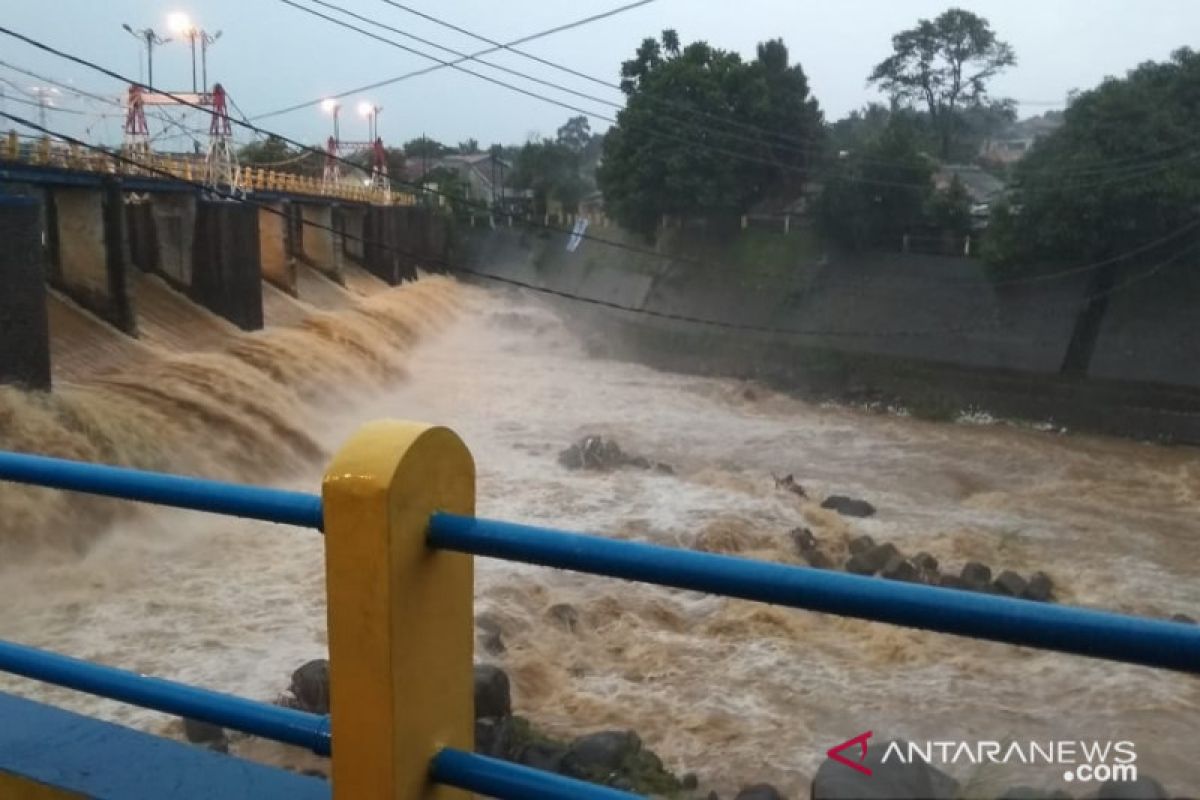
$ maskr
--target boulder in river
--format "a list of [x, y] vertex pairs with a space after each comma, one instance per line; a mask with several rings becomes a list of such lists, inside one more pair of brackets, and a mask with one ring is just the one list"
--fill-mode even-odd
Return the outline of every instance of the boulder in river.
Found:
[[992, 578], [992, 572], [989, 566], [976, 561], [969, 561], [963, 567], [959, 576], [966, 588], [976, 591], [985, 591], [989, 590]]
[[1044, 572], [1038, 571], [1031, 576], [1021, 596], [1025, 599], [1041, 602], [1047, 602], [1053, 599], [1053, 584], [1051, 578]]
[[870, 549], [852, 556], [846, 563], [845, 568], [848, 572], [861, 575], [873, 575], [880, 570], [894, 557], [900, 555], [898, 549], [892, 543], [886, 543], [874, 546]]
[[848, 550], [851, 555], [857, 555], [867, 551], [875, 547], [876, 543], [871, 536], [865, 534], [854, 538], [848, 544]]
[[911, 561], [905, 558], [898, 553], [888, 560], [879, 572], [880, 577], [887, 579], [908, 582], [917, 582], [921, 579], [919, 571]]
[[[957, 796], [958, 782], [947, 774], [918, 758], [905, 763], [896, 758], [882, 761], [892, 742], [871, 745], [862, 763], [873, 774], [867, 775], [831, 759], [826, 759], [817, 770], [811, 785], [811, 800], [888, 800], [906, 798], [923, 798], [927, 800], [951, 800]], [[909, 754], [908, 744], [903, 741], [896, 741], [901, 753]], [[856, 756], [858, 752], [851, 752], [850, 757]]]
[[1177, 613], [1170, 617], [1171, 621], [1193, 624], [1197, 624], [1197, 620], [1186, 614], [1181, 613]]
[[217, 752], [226, 753], [229, 745], [225, 730], [221, 727], [214, 724], [190, 718], [184, 717], [182, 721], [185, 738], [190, 742], [201, 745]]
[[291, 682], [291, 692], [295, 699], [297, 707], [302, 710], [318, 714], [328, 714], [330, 693], [329, 684], [329, 662], [325, 659], [315, 659], [306, 663], [293, 672]]
[[789, 534], [799, 554], [804, 555], [817, 548], [818, 542], [811, 529], [804, 527], [798, 527], [791, 530]]
[[476, 719], [506, 717], [510, 715], [512, 710], [510, 681], [506, 673], [501, 669], [493, 665], [481, 664], [474, 666], [474, 714]]
[[997, 577], [992, 585], [996, 593], [1012, 597], [1023, 597], [1028, 585], [1024, 578], [1012, 570], [1004, 570]]
[[566, 768], [580, 777], [593, 780], [603, 780], [620, 769], [624, 763], [638, 755], [642, 749], [642, 742], [634, 731], [609, 730], [577, 737], [571, 744], [568, 750]]
[[558, 457], [559, 463], [567, 469], [579, 470], [609, 471], [623, 467], [632, 467], [647, 470], [651, 469], [664, 474], [675, 474], [672, 466], [659, 462], [653, 462], [646, 458], [627, 453], [613, 440], [598, 436], [585, 436], [577, 442], [561, 452]]
[[844, 516], [863, 518], [873, 516], [876, 512], [875, 507], [867, 501], [840, 495], [831, 495], [822, 502], [821, 507], [827, 509], [833, 510]]

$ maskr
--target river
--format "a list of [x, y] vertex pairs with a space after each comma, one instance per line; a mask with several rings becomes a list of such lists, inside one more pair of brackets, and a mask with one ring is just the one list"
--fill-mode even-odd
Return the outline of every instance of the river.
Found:
[[[393, 360], [364, 359], [399, 380], [333, 379], [323, 392], [318, 372], [286, 398], [288, 418], [328, 454], [362, 421], [388, 415], [449, 425], [464, 438], [478, 463], [478, 513], [485, 516], [800, 564], [788, 531], [805, 525], [834, 553], [862, 532], [911, 552], [926, 549], [952, 570], [971, 558], [1024, 574], [1045, 569], [1063, 602], [1157, 616], [1200, 613], [1200, 465], [1196, 451], [1034, 429], [974, 417], [952, 424], [799, 400], [744, 382], [668, 373], [629, 363], [593, 358], [550, 310], [519, 296], [456, 286], [452, 323], [424, 333]], [[1136, 742], [1139, 768], [1177, 791], [1200, 787], [1193, 737], [1200, 722], [1200, 679], [1164, 672], [482, 559], [477, 563], [476, 614], [501, 631], [504, 653], [476, 655], [510, 671], [517, 710], [558, 734], [631, 727], [676, 770], [697, 772], [703, 784], [723, 790], [768, 780], [800, 798], [826, 749], [867, 729], [884, 740], [1111, 738]], [[49, 537], [76, 545], [28, 547], [0, 571], [0, 637], [153, 674], [268, 700], [285, 688], [290, 670], [326, 648], [322, 542], [313, 532], [174, 511], [153, 510], [109, 522], [69, 521], [80, 529]], [[567, 471], [556, 462], [558, 451], [588, 433], [613, 437], [627, 451], [673, 465], [674, 475], [630, 469], [606, 473]], [[6, 677], [0, 687], [155, 730], [165, 726], [161, 716]], [[1031, 767], [1000, 775], [967, 766], [955, 773], [983, 795], [995, 786], [1054, 785], [1059, 773]], [[270, 483], [316, 491], [321, 463], [294, 445]], [[867, 499], [879, 509], [871, 519], [849, 519], [819, 508], [818, 499], [833, 492]], [[175, 454], [169, 466], [209, 475], [219, 459]], [[810, 502], [777, 488], [772, 476], [791, 473], [816, 499]], [[62, 504], [56, 495], [38, 493], [36, 502]], [[204, 425], [190, 441], [203, 450]], [[282, 357], [305, 359], [302, 347]]]

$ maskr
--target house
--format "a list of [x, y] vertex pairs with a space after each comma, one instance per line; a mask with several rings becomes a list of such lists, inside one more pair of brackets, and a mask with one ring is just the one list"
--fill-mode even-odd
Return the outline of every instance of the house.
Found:
[[977, 227], [985, 227], [993, 204], [1003, 196], [1007, 188], [1005, 182], [975, 165], [963, 165], [941, 164], [934, 173], [932, 179], [935, 190], [941, 192], [948, 191], [956, 177], [964, 188], [971, 202], [971, 213]]
[[411, 181], [423, 181], [426, 175], [440, 169], [455, 173], [466, 188], [468, 200], [493, 204], [499, 203], [507, 197], [503, 188], [506, 177], [512, 168], [512, 163], [488, 153], [452, 154], [427, 159], [411, 158], [405, 167]]
[[1037, 140], [1051, 133], [1063, 124], [1063, 115], [1061, 111], [1049, 111], [1044, 114], [1016, 122], [1001, 134], [983, 141], [980, 148], [979, 156], [982, 160], [1000, 165], [1008, 165], [1020, 160], [1030, 151]]

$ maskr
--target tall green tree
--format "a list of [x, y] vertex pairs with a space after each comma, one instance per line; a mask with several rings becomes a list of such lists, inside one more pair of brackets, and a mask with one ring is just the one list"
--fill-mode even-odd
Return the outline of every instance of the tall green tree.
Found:
[[950, 158], [961, 121], [961, 111], [965, 108], [974, 108], [987, 104], [988, 82], [1005, 69], [1016, 64], [1015, 53], [1010, 45], [998, 39], [985, 18], [959, 8], [951, 8], [933, 20], [921, 19], [916, 26], [892, 36], [893, 54], [876, 65], [868, 78], [869, 83], [877, 85], [897, 103], [924, 105], [939, 138], [941, 158]]
[[681, 48], [677, 34], [666, 30], [661, 39], [644, 39], [632, 58], [622, 64], [622, 86], [628, 101], [604, 139], [603, 160], [596, 174], [609, 214], [625, 227], [652, 235], [662, 216], [737, 215], [771, 195], [795, 196], [804, 185], [824, 134], [822, 115], [801, 66], [790, 64], [787, 48], [780, 39], [759, 44], [755, 61], [745, 62], [739, 55], [698, 41]]
[[[994, 214], [984, 255], [1004, 274], [1028, 272], [1050, 262], [1094, 262], [1118, 256], [1173, 234], [1200, 220], [1200, 163], [1196, 149], [1197, 124], [1200, 120], [1200, 53], [1184, 48], [1173, 53], [1169, 61], [1143, 63], [1122, 79], [1110, 78], [1094, 89], [1077, 95], [1065, 112], [1063, 126], [1037, 142], [1030, 153], [1016, 166], [1010, 201]], [[1144, 255], [1158, 260], [1175, 247], [1193, 245], [1197, 240], [1195, 235], [1173, 238]]]
[[586, 116], [581, 115], [570, 118], [565, 124], [558, 128], [556, 135], [556, 141], [576, 154], [582, 154], [587, 147], [592, 137], [590, 126]]

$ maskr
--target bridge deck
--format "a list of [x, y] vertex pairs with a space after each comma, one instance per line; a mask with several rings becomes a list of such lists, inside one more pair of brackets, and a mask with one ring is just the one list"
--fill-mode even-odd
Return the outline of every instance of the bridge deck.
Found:
[[0, 796], [54, 800], [89, 797], [119, 797], [123, 800], [144, 800], [218, 798], [225, 800], [330, 800], [330, 784], [319, 778], [307, 777], [126, 728], [0, 692], [0, 791]]

